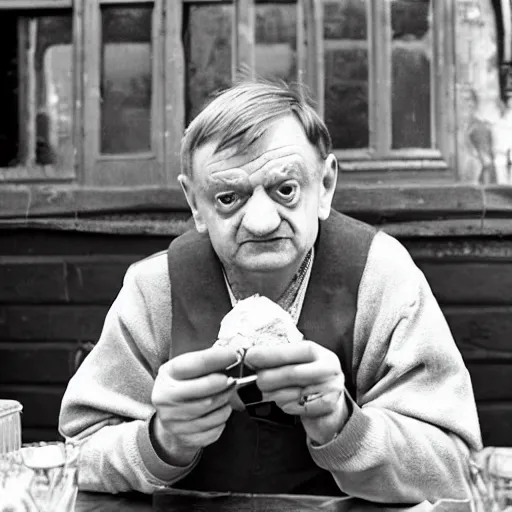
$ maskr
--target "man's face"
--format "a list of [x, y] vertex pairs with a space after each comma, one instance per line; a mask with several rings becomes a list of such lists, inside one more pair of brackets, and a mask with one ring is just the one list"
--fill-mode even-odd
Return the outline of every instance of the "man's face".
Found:
[[324, 162], [308, 140], [301, 125], [294, 116], [285, 116], [274, 121], [260, 138], [244, 154], [238, 154], [230, 149], [214, 155], [215, 143], [209, 143], [197, 149], [193, 157], [193, 179], [181, 177], [182, 184], [193, 212], [197, 229], [203, 232], [207, 231], [214, 249], [225, 266], [244, 272], [264, 272], [290, 268], [300, 263], [314, 243], [318, 232], [318, 219], [328, 216], [336, 181], [337, 170], [336, 161], [332, 154]]

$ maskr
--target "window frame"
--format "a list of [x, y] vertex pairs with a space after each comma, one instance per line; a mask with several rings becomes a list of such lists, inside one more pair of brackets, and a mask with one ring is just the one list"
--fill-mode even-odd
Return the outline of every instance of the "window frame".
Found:
[[[69, 167], [57, 168], [52, 165], [38, 165], [31, 161], [34, 155], [32, 153], [26, 162], [12, 167], [0, 167], [0, 187], [4, 183], [28, 183], [44, 181], [49, 184], [62, 182], [63, 183], [74, 181], [77, 177], [75, 161]], [[72, 0], [0, 0], [0, 12], [8, 10], [15, 10], [20, 12], [61, 11], [69, 10], [72, 20], [72, 61], [77, 62], [77, 54], [75, 44], [75, 18]], [[18, 130], [20, 143], [26, 145], [25, 150], [34, 150], [35, 140], [34, 126], [27, 126], [34, 120], [35, 112], [30, 109], [35, 107], [29, 98], [33, 92], [34, 77], [28, 67], [17, 73], [23, 73], [24, 80], [20, 85], [22, 92], [21, 97], [27, 102], [22, 104], [22, 100], [18, 99], [20, 110], [19, 126]], [[74, 97], [71, 110], [72, 118], [72, 128], [71, 132], [73, 148], [76, 148], [77, 135], [76, 130], [76, 102]], [[22, 38], [18, 43], [19, 50], [26, 46], [26, 40], [27, 34], [23, 33]], [[31, 49], [23, 53], [21, 58], [24, 64], [30, 59]], [[76, 80], [75, 64], [73, 64], [73, 97], [75, 93], [74, 87]], [[21, 20], [18, 20], [18, 37], [21, 32]], [[27, 24], [27, 33], [31, 25]]]
[[73, 0], [0, 0], [0, 10], [4, 10], [8, 9], [19, 10], [50, 9], [73, 8]]
[[[457, 132], [458, 113], [455, 98], [456, 82], [454, 37], [456, 20], [456, 1], [436, 2], [442, 4], [450, 24], [439, 27], [439, 41], [444, 41], [445, 46], [442, 77], [447, 87], [447, 132], [450, 138], [450, 153], [441, 160], [427, 159], [350, 160], [349, 155], [339, 155], [341, 171], [333, 206], [340, 211], [365, 219], [378, 222], [417, 222], [418, 228], [432, 234], [436, 231], [427, 225], [428, 219], [465, 218], [471, 225], [466, 233], [483, 233], [486, 214], [509, 216], [512, 212], [512, 186], [481, 186], [456, 180], [457, 165], [455, 139], [462, 136]], [[189, 212], [188, 205], [176, 181], [179, 170], [179, 147], [184, 128], [185, 110], [185, 82], [182, 34], [183, 10], [186, 3], [215, 3], [222, 0], [163, 0], [165, 32], [164, 65], [163, 69], [165, 118], [164, 148], [167, 181], [164, 186], [110, 187], [82, 183], [84, 144], [75, 144], [75, 165], [77, 180], [70, 182], [53, 182], [49, 176], [26, 177], [16, 180], [5, 176], [4, 168], [0, 174], [0, 220], [2, 225], [29, 226], [34, 222], [46, 222], [46, 218], [70, 216], [69, 221], [79, 229], [80, 215], [102, 215], [113, 213]], [[84, 76], [84, 5], [89, 0], [0, 0], [0, 11], [6, 10], [73, 8], [74, 68], [74, 133], [77, 141], [82, 140], [85, 85], [80, 78]], [[316, 69], [313, 58], [322, 55], [322, 37], [318, 44], [306, 46], [301, 55], [307, 55], [305, 62], [311, 63], [307, 74], [308, 80], [312, 80], [319, 110], [323, 111], [323, 65], [316, 76], [310, 69]], [[318, 10], [321, 0], [307, 0], [307, 9], [316, 9], [316, 27], [321, 26]], [[455, 233], [456, 225], [445, 227], [447, 233]], [[151, 232], [153, 228], [147, 227], [143, 232]], [[494, 233], [500, 232], [501, 228], [496, 226]], [[126, 0], [111, 0], [123, 4]], [[506, 225], [510, 226], [509, 220], [502, 220]], [[304, 10], [306, 18], [311, 11]], [[165, 76], [177, 78], [164, 80]], [[110, 223], [107, 216], [105, 226]], [[449, 220], [454, 224], [460, 220]]]
[[340, 162], [344, 172], [358, 174], [367, 171], [375, 173], [385, 170], [404, 172], [408, 169], [415, 171], [425, 171], [426, 179], [432, 179], [432, 171], [452, 171], [456, 165], [455, 104], [455, 60], [454, 39], [455, 27], [454, 2], [439, 2], [431, 0], [432, 12], [432, 60], [430, 72], [431, 80], [431, 126], [432, 148], [413, 148], [393, 149], [391, 137], [392, 129], [391, 94], [392, 90], [391, 69], [391, 7], [387, 0], [367, 0], [369, 85], [369, 147], [358, 149], [334, 149], [334, 153]]
[[[75, 143], [75, 157], [73, 172], [63, 178], [61, 183], [52, 183], [42, 169], [33, 184], [20, 184], [2, 170], [0, 177], [0, 204], [8, 207], [0, 209], [0, 218], [23, 216], [74, 215], [99, 212], [134, 211], [189, 210], [177, 179], [180, 171], [180, 147], [185, 125], [185, 78], [184, 43], [182, 39], [185, 4], [221, 3], [238, 5], [239, 16], [233, 16], [233, 46], [232, 79], [242, 63], [254, 58], [254, 23], [250, 24], [248, 16], [257, 0], [0, 0], [0, 9], [28, 10], [72, 8], [73, 24], [73, 54], [74, 58], [73, 79], [74, 98], [73, 107], [73, 132]], [[100, 5], [153, 4], [153, 46], [157, 51], [153, 73], [153, 81], [158, 99], [152, 111], [163, 113], [154, 132], [160, 127], [161, 139], [158, 144], [159, 171], [148, 179], [140, 171], [141, 156], [98, 156], [98, 139], [99, 121], [97, 100], [100, 68]], [[318, 0], [265, 0], [261, 3], [276, 3], [297, 4], [298, 14], [297, 50], [298, 56], [298, 75], [309, 87], [317, 97], [319, 108], [322, 108], [322, 68], [317, 57], [323, 53], [314, 36], [322, 27]], [[249, 24], [249, 41], [244, 41], [237, 28], [246, 29]], [[109, 162], [104, 169], [98, 168], [99, 160]]]
[[[164, 63], [163, 8], [163, 0], [82, 0], [83, 16], [83, 68], [87, 74], [87, 85], [83, 87], [83, 103], [84, 107], [81, 111], [84, 129], [83, 134], [83, 149], [80, 182], [87, 186], [153, 186], [166, 184], [164, 150], [164, 84], [162, 80]], [[102, 44], [101, 23], [101, 6], [132, 5], [153, 5], [151, 42], [153, 55], [152, 64], [152, 88], [150, 150], [146, 152], [140, 152], [117, 154], [101, 154], [100, 149], [101, 123], [100, 103], [101, 57]]]

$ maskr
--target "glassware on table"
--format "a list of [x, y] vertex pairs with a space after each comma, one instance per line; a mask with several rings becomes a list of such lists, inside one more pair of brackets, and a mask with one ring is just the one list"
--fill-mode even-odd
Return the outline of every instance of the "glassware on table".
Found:
[[18, 450], [0, 455], [0, 512], [73, 512], [78, 489], [77, 480], [79, 446], [71, 443], [53, 442], [51, 443], [40, 443], [24, 446]]
[[512, 512], [512, 448], [508, 447], [486, 447], [479, 452], [473, 455], [470, 461], [470, 471], [473, 496], [474, 512]]
[[21, 445], [21, 415], [22, 405], [18, 402], [14, 400], [8, 400], [0, 399], [0, 454], [19, 449]]

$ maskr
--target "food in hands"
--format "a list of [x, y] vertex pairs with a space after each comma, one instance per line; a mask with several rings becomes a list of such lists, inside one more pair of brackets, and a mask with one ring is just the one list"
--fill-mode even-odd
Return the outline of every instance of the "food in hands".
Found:
[[303, 335], [297, 328], [290, 314], [274, 302], [266, 297], [256, 294], [246, 299], [239, 301], [235, 306], [222, 320], [217, 340], [213, 346], [231, 347], [235, 349], [239, 355], [240, 362], [248, 349], [255, 346], [272, 346], [281, 344], [297, 342], [303, 340]]

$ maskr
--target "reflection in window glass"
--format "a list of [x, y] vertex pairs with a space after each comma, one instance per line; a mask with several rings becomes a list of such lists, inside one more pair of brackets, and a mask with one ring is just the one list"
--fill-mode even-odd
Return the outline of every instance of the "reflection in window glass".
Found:
[[337, 149], [367, 148], [369, 144], [368, 91], [368, 58], [366, 0], [324, 0], [324, 35], [325, 57], [325, 120], [333, 141], [333, 147]]
[[37, 31], [36, 58], [35, 62], [36, 76], [37, 109], [36, 118], [36, 163], [43, 165], [53, 164], [62, 167], [71, 168], [73, 160], [73, 142], [72, 138], [73, 106], [72, 86], [73, 82], [72, 71], [73, 56], [72, 51], [72, 16], [41, 16], [37, 22]]
[[184, 37], [187, 80], [187, 87], [186, 118], [188, 123], [196, 116], [213, 93], [227, 87], [231, 84], [232, 24], [233, 9], [232, 5], [190, 5], [188, 9], [188, 20], [186, 24]]
[[392, 34], [392, 147], [396, 149], [409, 147], [426, 148], [431, 147], [431, 83], [430, 68], [432, 49], [431, 33], [429, 23], [430, 4], [429, 0], [394, 0], [391, 4]]
[[279, 5], [265, 4], [256, 5], [256, 32], [255, 37], [256, 43], [255, 52], [256, 74], [262, 78], [283, 80], [288, 83], [297, 82], [296, 48], [297, 34], [297, 9], [296, 4], [283, 4]]
[[25, 16], [14, 13], [4, 13], [1, 18], [0, 29], [4, 35], [0, 58], [2, 74], [0, 90], [5, 103], [0, 125], [0, 167], [38, 165], [69, 169], [73, 167], [72, 115], [73, 110], [72, 79], [73, 58], [72, 53], [72, 16], [66, 11], [52, 11], [52, 13], [33, 16]]
[[152, 7], [146, 4], [142, 5], [131, 4], [130, 6], [115, 5], [103, 6], [101, 10], [102, 32], [101, 99], [101, 154], [120, 154], [151, 151], [152, 57]]

